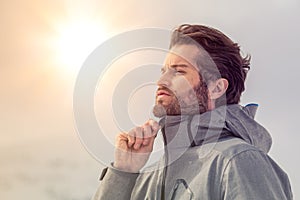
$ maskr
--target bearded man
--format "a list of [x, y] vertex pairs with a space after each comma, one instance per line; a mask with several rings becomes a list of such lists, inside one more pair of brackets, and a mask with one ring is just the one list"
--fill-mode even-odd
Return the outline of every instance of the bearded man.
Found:
[[[169, 51], [161, 71], [161, 76], [157, 83], [156, 103], [153, 109], [154, 115], [160, 118], [159, 122], [152, 120], [147, 121], [144, 125], [119, 134], [116, 141], [115, 159], [113, 165], [105, 169], [101, 177], [102, 182], [93, 199], [138, 199], [187, 199], [220, 200], [269, 199], [287, 200], [293, 199], [288, 176], [267, 154], [271, 146], [271, 137], [265, 128], [254, 120], [257, 104], [251, 104], [244, 107], [239, 105], [240, 97], [245, 88], [244, 84], [247, 72], [250, 68], [250, 58], [241, 56], [240, 47], [220, 31], [206, 26], [185, 24], [178, 27], [173, 33]], [[154, 165], [147, 170], [141, 171], [148, 160], [153, 148], [154, 141], [159, 130], [161, 130], [165, 144], [163, 157]]]

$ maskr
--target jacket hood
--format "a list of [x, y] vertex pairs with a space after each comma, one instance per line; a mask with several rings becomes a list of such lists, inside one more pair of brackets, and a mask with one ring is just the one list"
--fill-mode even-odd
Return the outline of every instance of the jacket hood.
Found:
[[254, 120], [254, 118], [258, 105], [256, 104], [250, 104], [243, 106], [236, 104], [232, 104], [219, 107], [211, 111], [206, 112], [202, 114], [190, 115], [167, 116], [160, 120], [160, 124], [163, 126], [162, 131], [164, 138], [165, 145], [169, 148], [177, 148], [191, 146], [198, 146], [206, 143], [210, 143], [218, 141], [221, 138], [229, 135], [243, 139], [246, 142], [256, 147], [266, 153], [270, 150], [272, 142], [271, 136], [264, 127]]

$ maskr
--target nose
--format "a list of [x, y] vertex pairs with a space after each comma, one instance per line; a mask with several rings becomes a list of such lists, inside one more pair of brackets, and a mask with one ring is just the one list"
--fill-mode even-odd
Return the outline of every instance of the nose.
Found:
[[170, 87], [171, 81], [171, 77], [170, 73], [166, 72], [164, 72], [160, 77], [157, 82], [158, 87], [159, 86]]

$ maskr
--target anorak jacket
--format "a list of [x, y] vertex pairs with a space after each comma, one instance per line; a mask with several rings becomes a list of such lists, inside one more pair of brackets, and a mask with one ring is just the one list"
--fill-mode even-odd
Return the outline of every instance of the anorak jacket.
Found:
[[268, 131], [254, 120], [257, 104], [251, 104], [244, 107], [235, 104], [220, 107], [214, 110], [198, 115], [167, 116], [159, 122], [163, 126], [161, 130], [164, 140], [164, 156], [154, 165], [138, 173], [131, 173], [119, 171], [111, 166], [104, 170], [101, 183], [95, 195], [94, 200], [104, 199], [109, 200], [155, 200], [168, 199], [172, 200], [179, 199], [183, 200], [190, 199], [213, 200], [288, 200], [293, 199], [289, 180], [287, 175], [267, 154], [271, 146], [272, 141]]

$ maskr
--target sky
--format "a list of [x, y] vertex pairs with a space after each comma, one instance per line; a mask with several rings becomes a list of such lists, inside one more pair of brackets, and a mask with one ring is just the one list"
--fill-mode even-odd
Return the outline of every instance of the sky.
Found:
[[[0, 64], [0, 147], [0, 199], [18, 199], [21, 195], [33, 199], [89, 199], [97, 188], [99, 174], [104, 165], [95, 159], [88, 148], [84, 146], [78, 135], [73, 113], [73, 98], [75, 83], [85, 60], [95, 48], [107, 41], [111, 41], [112, 37], [127, 31], [149, 27], [170, 30], [183, 23], [203, 24], [214, 27], [222, 31], [241, 46], [243, 52], [252, 56], [251, 69], [246, 80], [246, 91], [243, 95], [241, 105], [253, 102], [260, 104], [256, 119], [270, 131], [273, 139], [273, 145], [269, 154], [289, 175], [295, 199], [300, 195], [300, 176], [299, 167], [300, 159], [297, 154], [300, 150], [298, 129], [299, 97], [298, 78], [300, 74], [298, 63], [300, 44], [299, 38], [300, 4], [298, 0], [272, 0], [258, 1], [233, 0], [223, 1], [219, 0], [155, 1], [123, 1], [43, 0], [13, 0], [0, 2], [0, 51], [1, 55]], [[117, 66], [127, 63], [135, 66], [151, 62], [149, 56], [159, 63], [163, 53], [154, 53], [144, 52], [144, 57], [137, 52], [121, 58], [113, 63]], [[143, 107], [141, 96], [146, 95], [145, 91], [153, 91], [154, 86], [150, 84], [146, 90], [137, 90], [132, 96], [128, 111], [132, 121], [139, 120], [136, 110], [130, 109], [135, 105], [148, 113], [152, 102], [147, 100], [149, 106]], [[108, 81], [119, 81], [123, 74], [108, 77]], [[95, 141], [95, 145], [105, 146], [105, 141]], [[106, 97], [108, 102], [113, 100]], [[134, 58], [139, 57], [138, 61]]]

